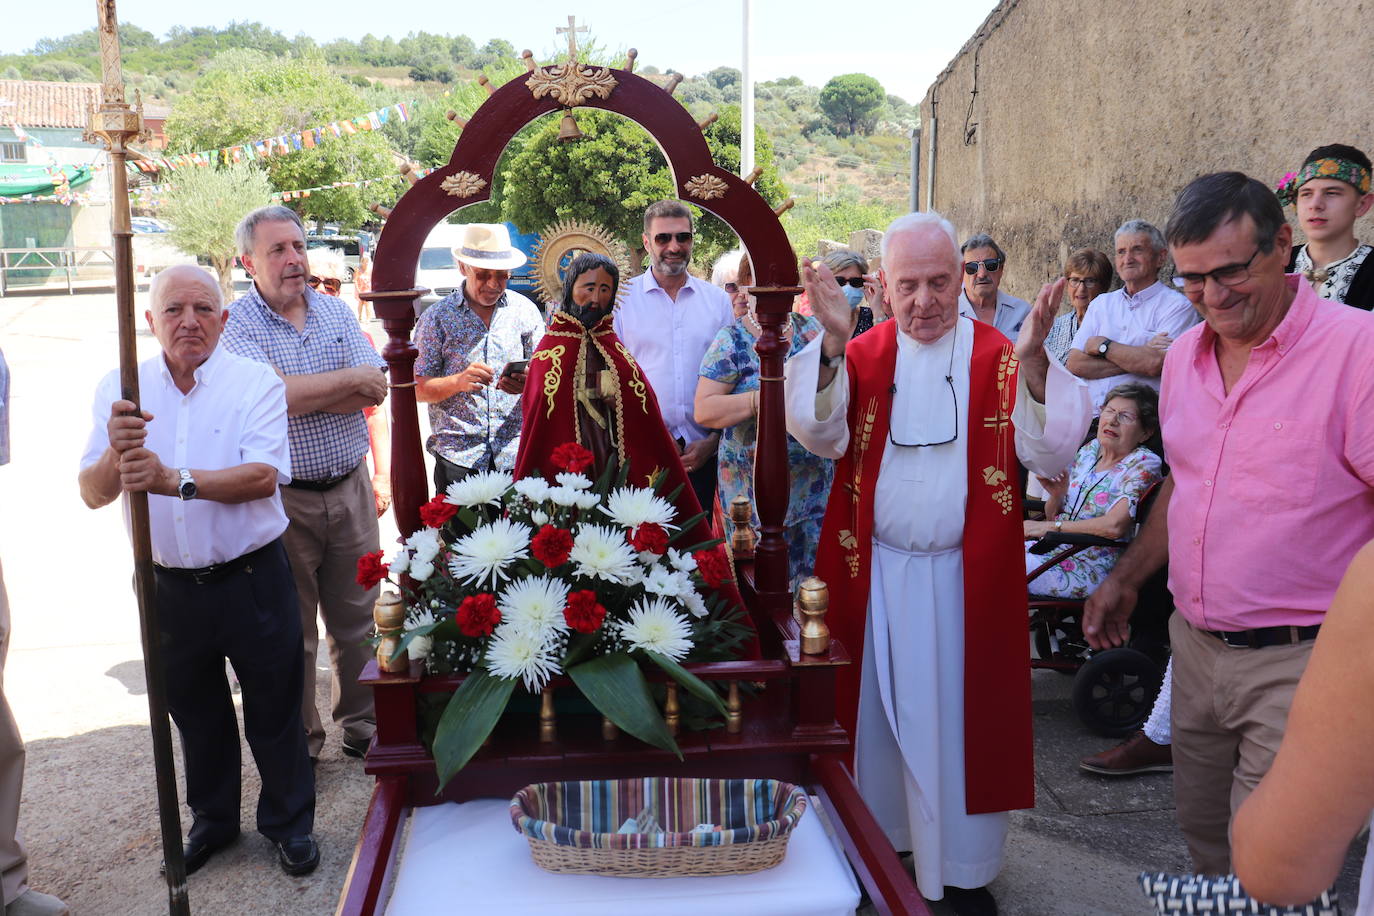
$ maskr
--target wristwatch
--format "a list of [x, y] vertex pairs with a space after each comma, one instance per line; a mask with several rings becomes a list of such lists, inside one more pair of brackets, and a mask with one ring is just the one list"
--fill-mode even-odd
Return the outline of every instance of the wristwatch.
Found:
[[1055, 531], [1062, 531], [1063, 524], [1063, 520], [1056, 520], [1054, 523], [1054, 527]]
[[190, 469], [182, 468], [178, 470], [179, 479], [178, 492], [180, 499], [184, 501], [196, 498], [198, 490], [195, 482], [189, 470]]
[[827, 357], [822, 349], [820, 360], [821, 365], [830, 368], [835, 368], [844, 360], [844, 352], [832, 357]]
[[1105, 359], [1112, 341], [1104, 338], [1103, 342], [1097, 347], [1096, 355]]

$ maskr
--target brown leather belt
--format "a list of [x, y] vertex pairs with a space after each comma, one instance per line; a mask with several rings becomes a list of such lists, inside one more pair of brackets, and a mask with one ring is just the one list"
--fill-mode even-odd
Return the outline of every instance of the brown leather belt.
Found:
[[1229, 646], [1239, 648], [1262, 648], [1281, 645], [1293, 645], [1315, 639], [1318, 634], [1321, 624], [1307, 626], [1273, 626], [1240, 631], [1219, 631], [1205, 630], [1201, 631], [1224, 642]]
[[284, 486], [292, 488], [316, 492], [327, 492], [350, 477], [358, 469], [356, 468], [342, 475], [321, 480], [311, 480], [295, 478]]

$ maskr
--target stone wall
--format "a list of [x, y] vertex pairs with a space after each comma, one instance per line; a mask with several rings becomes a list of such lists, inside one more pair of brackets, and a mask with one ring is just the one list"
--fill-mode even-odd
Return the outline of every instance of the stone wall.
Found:
[[[977, 231], [989, 231], [1009, 253], [1005, 290], [1031, 300], [1042, 282], [1057, 275], [1068, 252], [1088, 244], [1110, 252], [1112, 231], [1128, 218], [1141, 217], [1162, 227], [1174, 196], [1192, 177], [1222, 169], [1238, 169], [1272, 185], [1297, 166], [1310, 149], [1329, 142], [1346, 142], [1374, 155], [1374, 95], [1367, 84], [1374, 65], [1374, 4], [1365, 0], [1047, 0], [1003, 0], [929, 89], [921, 105], [920, 205], [927, 209], [932, 133], [936, 134], [933, 207], [951, 219], [963, 239]], [[1373, 214], [1356, 226], [1361, 240], [1374, 241]]]

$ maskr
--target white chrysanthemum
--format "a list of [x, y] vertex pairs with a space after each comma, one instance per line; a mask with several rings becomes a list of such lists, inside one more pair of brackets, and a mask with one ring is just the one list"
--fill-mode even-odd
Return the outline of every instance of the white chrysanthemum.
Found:
[[542, 510], [535, 509], [531, 514], [531, 521], [534, 525], [541, 526], [547, 524], [550, 520], [550, 516]]
[[600, 498], [596, 493], [589, 491], [582, 491], [577, 495], [576, 502], [576, 506], [580, 509], [585, 510], [589, 510], [598, 506], [600, 502]]
[[682, 658], [692, 649], [689, 622], [667, 602], [660, 598], [640, 600], [629, 612], [629, 619], [620, 625], [620, 635], [635, 649], [656, 652], [675, 660]]
[[434, 564], [432, 560], [421, 560], [417, 559], [410, 564], [409, 576], [417, 582], [422, 582], [428, 579], [432, 574], [434, 570]]
[[680, 597], [680, 599], [686, 607], [688, 611], [693, 617], [700, 618], [707, 616], [708, 612], [708, 608], [698, 592], [693, 588], [689, 587]]
[[540, 636], [546, 640], [567, 628], [563, 613], [569, 591], [568, 583], [542, 576], [536, 577], [531, 576], [512, 581], [499, 596], [497, 604], [502, 616], [502, 621], [514, 629]]
[[453, 544], [449, 567], [456, 579], [467, 584], [482, 585], [490, 578], [496, 582], [507, 577], [504, 572], [507, 565], [528, 555], [530, 532], [526, 525], [506, 519], [499, 520], [476, 529]]
[[442, 540], [438, 529], [425, 527], [414, 533], [406, 542], [413, 555], [412, 562], [419, 561], [432, 561], [439, 552], [442, 545]]
[[408, 549], [402, 548], [393, 559], [389, 567], [389, 575], [392, 577], [398, 577], [406, 572], [409, 568], [411, 560], [411, 555]]
[[492, 675], [503, 678], [521, 678], [529, 692], [539, 692], [551, 677], [560, 673], [559, 664], [549, 644], [537, 634], [525, 632], [504, 624], [496, 629], [489, 644], [486, 657], [487, 668]]
[[515, 492], [530, 503], [541, 503], [548, 500], [551, 488], [545, 480], [536, 476], [530, 476], [517, 481], [514, 485]]
[[667, 528], [675, 528], [670, 523], [675, 515], [674, 507], [666, 501], [654, 495], [651, 490], [641, 488], [623, 487], [615, 490], [609, 494], [601, 511], [618, 524], [628, 529], [633, 529], [644, 523], [654, 523]]
[[555, 479], [560, 486], [579, 491], [589, 489], [592, 485], [592, 481], [587, 477], [580, 473], [568, 472], [561, 472], [555, 475]]
[[579, 526], [569, 558], [576, 564], [576, 572], [580, 575], [600, 578], [615, 582], [627, 582], [637, 569], [635, 553], [626, 541], [623, 532], [606, 526], [585, 524]]
[[626, 572], [625, 576], [621, 579], [621, 584], [630, 587], [642, 585], [644, 581], [644, 569], [638, 565], [632, 565]]
[[[678, 574], [662, 565], [658, 565], [646, 571], [643, 584], [646, 591], [670, 598], [678, 598], [681, 594], [683, 583]], [[689, 582], [687, 587], [691, 587]]]
[[681, 553], [670, 547], [667, 551], [666, 555], [674, 569], [687, 573], [694, 571], [697, 565], [695, 560], [689, 553]]
[[432, 638], [428, 636], [414, 637], [407, 646], [407, 653], [409, 658], [413, 660], [422, 660], [428, 657], [432, 653], [433, 643]]
[[571, 507], [577, 505], [579, 500], [580, 492], [570, 488], [562, 486], [549, 488], [549, 497], [556, 505], [564, 507]]
[[512, 485], [512, 479], [510, 473], [499, 471], [487, 471], [472, 474], [448, 486], [445, 502], [458, 506], [477, 507], [485, 504], [500, 505], [501, 498]]

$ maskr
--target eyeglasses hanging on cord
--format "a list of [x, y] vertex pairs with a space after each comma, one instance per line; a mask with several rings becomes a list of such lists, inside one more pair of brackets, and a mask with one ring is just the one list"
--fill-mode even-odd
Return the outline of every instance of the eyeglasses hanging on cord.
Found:
[[[910, 448], [917, 448], [939, 446], [955, 442], [959, 436], [959, 408], [956, 390], [952, 380], [954, 356], [957, 346], [957, 336], [958, 332], [957, 327], [950, 335], [950, 360], [945, 378], [953, 403], [954, 432], [949, 438], [933, 442], [909, 443], [900, 442], [896, 439], [893, 431], [895, 426], [894, 417], [890, 412], [889, 423], [889, 441], [896, 446]], [[891, 409], [895, 411], [897, 386], [894, 382], [891, 388], [893, 396]]]

